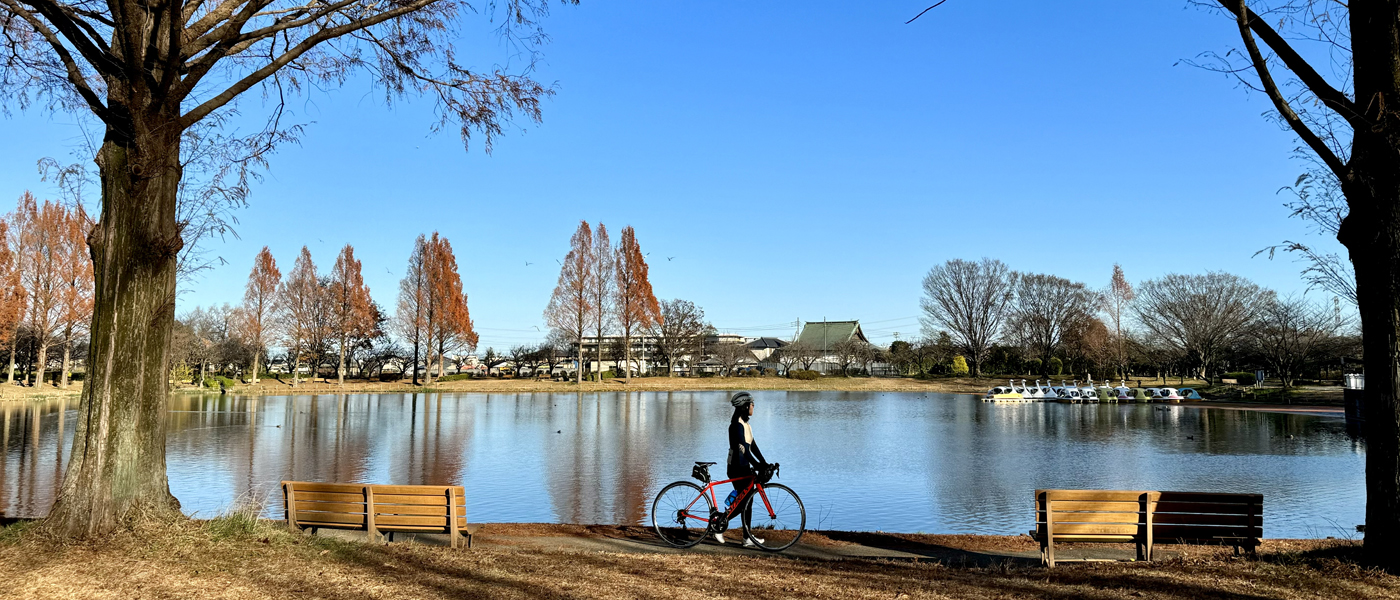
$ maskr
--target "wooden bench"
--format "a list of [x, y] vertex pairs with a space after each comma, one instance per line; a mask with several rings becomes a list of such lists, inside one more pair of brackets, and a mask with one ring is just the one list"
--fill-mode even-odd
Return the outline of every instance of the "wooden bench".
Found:
[[1036, 490], [1037, 529], [1030, 532], [1031, 536], [1040, 542], [1042, 560], [1047, 567], [1056, 566], [1055, 543], [1062, 542], [1135, 543], [1139, 560], [1151, 560], [1153, 537], [1153, 511], [1161, 493], [1153, 491], [1093, 490]]
[[1251, 555], [1256, 554], [1263, 537], [1263, 494], [1238, 494], [1162, 491], [1154, 515], [1154, 537], [1158, 543], [1209, 544], [1233, 545], [1237, 555], [1242, 547]]
[[394, 532], [449, 534], [452, 548], [457, 548], [459, 537], [465, 537], [469, 549], [472, 545], [472, 538], [481, 525], [468, 523], [465, 514], [464, 488], [460, 486], [386, 485], [351, 483], [323, 483], [282, 481], [287, 525], [297, 531], [308, 529], [314, 534], [320, 529], [366, 530], [373, 541], [392, 541]]

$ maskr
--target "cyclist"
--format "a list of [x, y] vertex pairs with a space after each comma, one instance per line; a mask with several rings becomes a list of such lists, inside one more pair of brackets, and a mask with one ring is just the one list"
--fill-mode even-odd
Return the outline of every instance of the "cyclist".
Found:
[[[754, 400], [748, 392], [737, 392], [731, 397], [730, 401], [734, 409], [728, 431], [729, 449], [727, 460], [727, 479], [741, 478], [732, 484], [740, 495], [749, 482], [749, 478], [766, 468], [767, 464], [753, 436], [749, 421], [754, 412]], [[725, 543], [723, 533], [714, 533], [717, 543]], [[745, 538], [744, 547], [754, 547], [754, 540]], [[734, 502], [744, 502], [743, 496], [736, 496]], [[745, 509], [744, 518], [749, 518], [750, 507]], [[765, 541], [760, 538], [759, 543]]]

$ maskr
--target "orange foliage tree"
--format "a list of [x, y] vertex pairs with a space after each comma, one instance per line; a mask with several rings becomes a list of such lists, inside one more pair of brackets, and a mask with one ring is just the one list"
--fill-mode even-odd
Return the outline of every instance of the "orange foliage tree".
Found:
[[0, 264], [0, 326], [4, 326], [0, 334], [9, 347], [9, 358], [7, 370], [7, 383], [14, 382], [18, 341], [18, 330], [27, 311], [28, 296], [22, 281], [21, 255], [23, 246], [24, 215], [21, 211], [17, 211], [0, 221]]
[[583, 367], [583, 337], [596, 308], [590, 297], [594, 272], [593, 238], [591, 229], [586, 221], [581, 221], [571, 240], [571, 247], [562, 264], [558, 282], [544, 313], [545, 320], [550, 327], [577, 341], [577, 356], [576, 383], [581, 383]]
[[626, 364], [624, 378], [630, 382], [632, 367], [632, 350], [631, 339], [634, 333], [648, 329], [660, 322], [660, 308], [649, 281], [648, 266], [636, 240], [634, 230], [630, 225], [623, 229], [616, 255], [615, 273], [616, 281], [614, 307], [623, 341]]
[[338, 256], [332, 272], [329, 293], [333, 332], [339, 339], [339, 360], [337, 368], [338, 384], [343, 385], [347, 347], [350, 339], [363, 337], [377, 325], [368, 286], [364, 284], [361, 269], [361, 262], [355, 259], [353, 246], [347, 244]]
[[64, 233], [67, 211], [64, 207], [50, 201], [39, 204], [29, 192], [24, 192], [17, 210], [26, 226], [22, 229], [19, 257], [23, 283], [29, 298], [29, 309], [26, 322], [38, 344], [34, 378], [29, 385], [36, 386], [42, 383], [47, 369], [48, 351], [61, 320], [62, 308], [64, 257]]
[[293, 376], [293, 387], [299, 385], [299, 366], [302, 357], [316, 340], [318, 311], [322, 304], [322, 288], [318, 279], [315, 266], [308, 249], [304, 246], [293, 267], [279, 288], [277, 305], [283, 342], [287, 350], [287, 363]]
[[92, 319], [94, 286], [94, 273], [85, 238], [95, 223], [81, 205], [66, 213], [62, 228], [61, 257], [61, 278], [59, 328], [62, 333], [63, 353], [60, 386], [66, 389], [69, 385], [72, 365], [71, 356], [74, 342], [81, 336], [86, 334]]
[[13, 382], [14, 358], [18, 326], [27, 307], [27, 295], [24, 290], [21, 280], [17, 254], [13, 248], [14, 244], [8, 219], [0, 218], [0, 343], [10, 346], [10, 356], [8, 382]]
[[464, 292], [454, 254], [450, 242], [435, 231], [427, 245], [425, 270], [427, 279], [428, 301], [427, 322], [429, 345], [428, 378], [431, 382], [431, 367], [434, 356], [432, 344], [436, 344], [436, 358], [439, 378], [444, 375], [447, 352], [462, 347], [475, 348], [478, 338], [474, 330], [467, 305], [467, 296]]
[[238, 321], [240, 334], [249, 345], [253, 353], [252, 374], [251, 383], [257, 384], [261, 359], [267, 343], [276, 307], [278, 287], [281, 281], [281, 274], [268, 247], [264, 246], [256, 257], [245, 288], [245, 294]]

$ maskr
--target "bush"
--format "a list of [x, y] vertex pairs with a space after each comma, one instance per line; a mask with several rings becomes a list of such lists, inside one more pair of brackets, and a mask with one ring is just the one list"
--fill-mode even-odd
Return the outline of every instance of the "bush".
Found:
[[445, 382], [468, 380], [474, 376], [470, 373], [462, 373], [458, 374], [446, 375], [436, 379], [436, 381]]
[[970, 371], [966, 360], [962, 355], [958, 355], [953, 358], [952, 365], [952, 374], [955, 376], [967, 376]]
[[1052, 357], [1049, 362], [1049, 374], [1052, 376], [1059, 376], [1063, 374], [1063, 361], [1057, 357]]
[[381, 372], [377, 378], [382, 382], [388, 382], [399, 381], [404, 378], [404, 374], [400, 372], [396, 373], [389, 373]]
[[1255, 384], [1256, 382], [1255, 374], [1248, 372], [1233, 372], [1223, 374], [1221, 378], [1236, 380], [1239, 385], [1251, 386]]
[[791, 378], [804, 381], [810, 381], [818, 379], [820, 375], [817, 371], [800, 369], [797, 369], [790, 371], [789, 376]]
[[180, 360], [172, 365], [170, 373], [170, 379], [171, 383], [182, 383], [191, 381], [193, 373], [193, 369], [187, 364]]

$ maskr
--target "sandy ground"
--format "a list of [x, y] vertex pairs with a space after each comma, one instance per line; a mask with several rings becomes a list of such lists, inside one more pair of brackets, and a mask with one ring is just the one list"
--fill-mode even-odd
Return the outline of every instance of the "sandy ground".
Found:
[[[1050, 571], [1024, 559], [963, 562], [938, 558], [803, 558], [784, 553], [682, 551], [668, 552], [621, 551], [566, 544], [515, 545], [491, 542], [493, 536], [586, 541], [595, 537], [642, 535], [605, 528], [584, 534], [559, 526], [487, 527], [482, 544], [470, 550], [407, 542], [382, 545], [289, 533], [267, 522], [223, 519], [202, 523], [182, 522], [151, 526], [88, 543], [57, 543], [27, 524], [0, 530], [0, 567], [6, 575], [0, 598], [209, 598], [228, 599], [299, 598], [350, 599], [449, 598], [647, 598], [861, 599], [948, 598], [995, 600], [1015, 598], [1168, 599], [1214, 599], [1218, 600], [1400, 598], [1400, 578], [1356, 566], [1354, 541], [1269, 541], [1257, 561], [1234, 557], [1226, 550], [1198, 546], [1154, 563], [1108, 562], [1065, 563]], [[994, 553], [1033, 546], [1025, 539], [975, 536], [907, 536], [906, 548], [935, 547], [948, 554]], [[814, 535], [812, 546], [836, 548], [856, 542]]]

